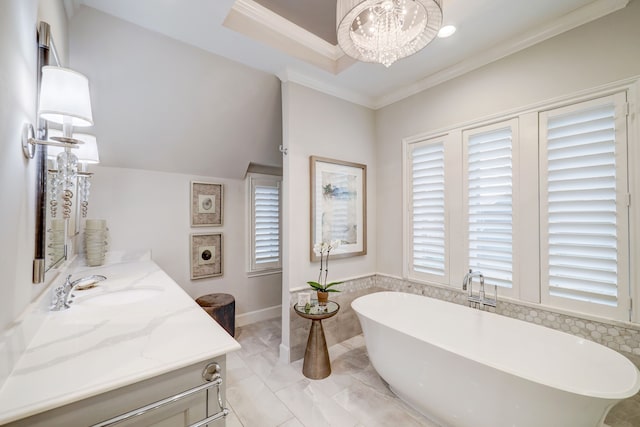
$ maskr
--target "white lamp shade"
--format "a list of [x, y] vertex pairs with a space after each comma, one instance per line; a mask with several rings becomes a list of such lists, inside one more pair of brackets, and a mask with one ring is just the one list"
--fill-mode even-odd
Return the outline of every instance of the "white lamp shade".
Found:
[[96, 137], [94, 135], [83, 133], [73, 133], [74, 138], [84, 141], [84, 144], [80, 144], [79, 148], [77, 149], [77, 153], [78, 161], [82, 163], [93, 164], [99, 164], [99, 156]]
[[62, 124], [67, 123], [78, 127], [89, 126], [93, 125], [88, 79], [84, 75], [69, 69], [45, 65], [42, 69], [42, 77], [39, 102], [39, 116], [49, 121]]
[[[99, 164], [99, 156], [96, 137], [94, 135], [83, 133], [74, 133], [72, 137], [84, 142], [83, 144], [79, 144], [77, 149], [72, 149], [72, 151], [77, 157], [79, 163], [94, 164]], [[48, 146], [47, 156], [51, 159], [56, 159], [60, 152], [64, 151], [64, 147], [52, 146]], [[59, 137], [63, 136], [63, 132], [56, 129], [49, 129], [48, 134], [50, 141], [52, 137]]]

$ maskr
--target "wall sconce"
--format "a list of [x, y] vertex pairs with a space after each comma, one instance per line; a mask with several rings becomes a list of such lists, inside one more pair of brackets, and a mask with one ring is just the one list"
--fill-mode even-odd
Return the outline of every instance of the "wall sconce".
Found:
[[[63, 151], [57, 155], [58, 177], [61, 181], [65, 199], [69, 205], [65, 210], [64, 235], [67, 235], [67, 221], [72, 195], [73, 181], [77, 175], [78, 158], [71, 150], [79, 146], [80, 141], [72, 138], [73, 127], [89, 126], [93, 124], [88, 81], [85, 76], [72, 70], [56, 66], [49, 66], [51, 53], [56, 64], [60, 65], [52, 38], [49, 25], [45, 22], [39, 22], [38, 34], [37, 92], [38, 96], [37, 135], [32, 124], [26, 123], [23, 128], [21, 142], [24, 154], [27, 159], [36, 158], [36, 207], [35, 244], [32, 283], [44, 282], [45, 270], [47, 176], [47, 146], [62, 147]], [[48, 140], [48, 121], [63, 125], [63, 135], [52, 141]]]

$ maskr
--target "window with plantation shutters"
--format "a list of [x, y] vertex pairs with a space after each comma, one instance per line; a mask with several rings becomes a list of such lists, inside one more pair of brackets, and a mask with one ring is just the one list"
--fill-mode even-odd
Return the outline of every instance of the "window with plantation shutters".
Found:
[[[403, 139], [403, 182], [405, 209], [403, 220], [403, 273], [405, 278], [418, 282], [460, 289], [464, 275], [471, 269], [484, 275], [485, 284], [498, 286], [498, 301], [503, 297], [551, 310], [568, 311], [623, 321], [640, 322], [640, 312], [632, 302], [640, 297], [640, 288], [633, 279], [640, 276], [640, 266], [632, 262], [640, 251], [640, 209], [637, 202], [640, 193], [640, 158], [637, 127], [640, 101], [640, 79], [617, 86], [524, 108], [503, 117], [474, 121]], [[494, 293], [491, 285], [485, 292]]]
[[627, 260], [628, 242], [628, 230], [626, 158], [626, 133], [625, 94], [604, 98], [546, 112], [540, 114], [541, 155], [541, 264], [543, 300], [551, 304], [574, 308], [589, 305], [599, 307], [589, 310], [624, 319], [628, 294]]
[[280, 185], [281, 179], [277, 177], [264, 177], [250, 176], [251, 209], [251, 239], [250, 272], [257, 272], [281, 269], [280, 236]]
[[445, 202], [444, 145], [443, 140], [431, 140], [411, 145], [409, 153], [411, 167], [409, 179], [411, 188], [410, 215], [411, 240], [410, 245], [411, 260], [410, 269], [412, 273], [429, 277], [434, 277], [440, 281], [445, 280], [448, 276]]
[[464, 190], [466, 221], [466, 247], [468, 268], [483, 273], [486, 283], [508, 289], [513, 287], [513, 162], [514, 138], [517, 133], [517, 120], [510, 121], [471, 130], [463, 131], [463, 137], [465, 186]]

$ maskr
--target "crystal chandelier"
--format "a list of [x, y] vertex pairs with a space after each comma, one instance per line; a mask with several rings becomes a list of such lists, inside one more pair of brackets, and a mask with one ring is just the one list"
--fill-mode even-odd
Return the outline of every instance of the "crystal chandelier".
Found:
[[442, 0], [337, 0], [337, 33], [338, 43], [346, 54], [360, 61], [380, 63], [388, 67], [397, 60], [413, 54], [419, 51], [435, 38], [442, 24], [442, 11], [441, 6]]

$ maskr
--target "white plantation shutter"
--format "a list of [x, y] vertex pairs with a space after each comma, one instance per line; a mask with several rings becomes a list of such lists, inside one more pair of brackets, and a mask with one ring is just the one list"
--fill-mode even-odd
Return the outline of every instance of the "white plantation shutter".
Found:
[[281, 268], [280, 239], [280, 178], [259, 178], [251, 177], [251, 234], [251, 260], [250, 271], [257, 271]]
[[626, 118], [621, 114], [624, 94], [610, 97], [540, 114], [541, 149], [541, 231], [543, 296], [548, 302], [575, 307], [568, 300], [610, 308], [623, 319], [624, 308], [616, 310], [628, 293], [626, 273], [628, 243], [622, 240], [628, 237], [626, 198]]
[[255, 256], [257, 265], [269, 263], [279, 262], [279, 189], [276, 187], [262, 186], [256, 186], [255, 191], [255, 231], [256, 235]]
[[465, 156], [465, 191], [466, 207], [468, 268], [483, 273], [486, 283], [512, 289], [513, 269], [513, 143], [515, 121], [463, 132]]
[[447, 259], [446, 232], [444, 162], [444, 142], [439, 139], [411, 145], [410, 153], [411, 170], [410, 175], [411, 201], [410, 223], [411, 233], [411, 271], [420, 274], [435, 276], [441, 281], [446, 280], [448, 276]]

